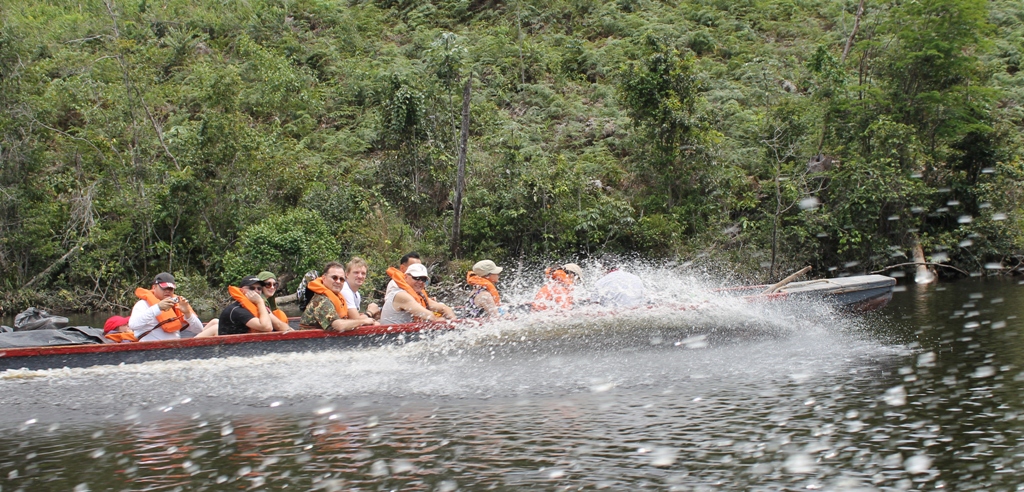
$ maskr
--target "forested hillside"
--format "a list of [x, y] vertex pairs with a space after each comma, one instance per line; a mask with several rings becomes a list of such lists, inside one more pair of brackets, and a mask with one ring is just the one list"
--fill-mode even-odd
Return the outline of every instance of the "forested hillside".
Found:
[[[1024, 4], [1017, 0], [712, 0], [669, 2], [646, 0], [461, 1], [455, 0], [142, 0], [54, 1], [0, 0], [0, 292], [7, 308], [44, 302], [39, 293], [55, 293], [71, 307], [114, 303], [158, 271], [171, 270], [193, 289], [214, 288], [265, 268], [286, 276], [358, 253], [368, 258], [377, 277], [404, 252], [415, 249], [453, 273], [483, 256], [502, 262], [588, 256], [603, 251], [633, 252], [648, 258], [714, 257], [765, 281], [809, 263], [821, 274], [871, 270], [906, 261], [918, 241], [932, 258], [971, 272], [1007, 271], [1024, 260], [1024, 74]], [[452, 239], [463, 102], [467, 87], [470, 101], [459, 253]]]

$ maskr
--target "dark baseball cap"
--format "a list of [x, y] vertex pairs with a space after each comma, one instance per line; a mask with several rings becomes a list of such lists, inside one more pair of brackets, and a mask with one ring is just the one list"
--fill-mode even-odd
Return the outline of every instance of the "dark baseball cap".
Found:
[[239, 286], [244, 287], [253, 285], [257, 284], [261, 287], [264, 285], [262, 280], [258, 277], [254, 276], [248, 276], [243, 278], [240, 282]]
[[176, 284], [173, 275], [167, 272], [162, 272], [154, 278], [153, 284], [157, 285], [162, 288], [176, 288]]

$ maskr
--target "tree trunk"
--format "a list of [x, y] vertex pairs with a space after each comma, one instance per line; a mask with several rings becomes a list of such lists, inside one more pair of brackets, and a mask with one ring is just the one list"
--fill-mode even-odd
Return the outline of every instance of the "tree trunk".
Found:
[[465, 171], [467, 155], [468, 135], [470, 119], [470, 107], [472, 75], [471, 72], [466, 81], [463, 92], [462, 119], [461, 123], [460, 142], [457, 169], [456, 185], [454, 201], [454, 215], [452, 235], [452, 253], [455, 258], [461, 258], [461, 223], [462, 201], [465, 185]]
[[854, 39], [859, 28], [859, 25], [864, 9], [865, 0], [860, 0], [853, 28], [845, 46], [841, 59], [841, 64], [844, 63], [852, 46]]

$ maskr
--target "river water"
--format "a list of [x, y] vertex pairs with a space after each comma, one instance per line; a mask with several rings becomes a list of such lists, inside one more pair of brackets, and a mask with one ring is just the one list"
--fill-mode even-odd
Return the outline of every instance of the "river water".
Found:
[[618, 318], [577, 313], [571, 317], [539, 316], [448, 333], [426, 341], [384, 347], [302, 354], [43, 371], [0, 372], [0, 491], [17, 490], [570, 490], [1021, 490], [1024, 464], [1024, 363], [1024, 287], [1015, 279], [970, 280], [929, 286], [901, 285], [888, 308], [865, 315], [849, 315], [813, 303], [758, 305], [704, 296], [696, 288], [685, 295], [698, 306], [684, 311], [653, 309]]

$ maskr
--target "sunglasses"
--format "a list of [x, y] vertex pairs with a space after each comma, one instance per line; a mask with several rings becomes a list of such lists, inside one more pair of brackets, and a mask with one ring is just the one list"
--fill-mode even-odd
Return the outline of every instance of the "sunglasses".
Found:
[[264, 286], [266, 287], [275, 288], [277, 287], [278, 283], [274, 281], [267, 281], [269, 282], [264, 282]]
[[346, 280], [344, 276], [337, 276], [334, 275], [326, 277], [336, 282], [342, 281]]
[[430, 277], [420, 276], [414, 276], [410, 278], [414, 279], [413, 280], [421, 282], [425, 282], [430, 279], [428, 278]]

